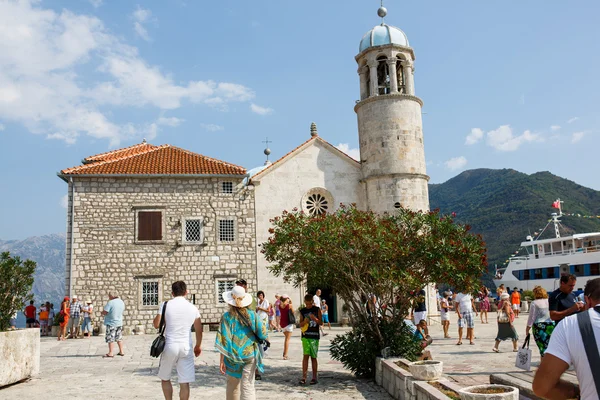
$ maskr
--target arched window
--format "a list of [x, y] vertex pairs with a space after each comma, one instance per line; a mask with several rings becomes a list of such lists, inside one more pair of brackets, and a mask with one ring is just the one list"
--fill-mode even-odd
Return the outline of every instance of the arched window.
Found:
[[378, 95], [390, 94], [390, 83], [389, 68], [387, 63], [387, 59], [384, 55], [377, 58], [378, 64], [377, 68], [378, 86]]
[[405, 86], [404, 68], [402, 64], [405, 61], [399, 57], [398, 56], [398, 60], [396, 64], [396, 71], [397, 75], [398, 89], [399, 93], [406, 93]]

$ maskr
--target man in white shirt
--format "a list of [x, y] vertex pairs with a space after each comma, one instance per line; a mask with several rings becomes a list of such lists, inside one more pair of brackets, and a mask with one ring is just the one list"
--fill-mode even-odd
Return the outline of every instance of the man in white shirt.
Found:
[[[201, 353], [202, 331], [202, 325], [198, 309], [186, 300], [187, 290], [185, 282], [178, 281], [172, 284], [172, 293], [173, 299], [167, 302], [164, 316], [165, 332], [165, 348], [161, 355], [158, 373], [165, 399], [171, 400], [173, 396], [173, 388], [171, 382], [171, 375], [173, 368], [177, 367], [178, 380], [180, 387], [180, 399], [189, 399], [190, 393], [189, 383], [195, 381], [194, 356], [198, 357]], [[154, 319], [153, 324], [155, 328], [159, 329], [162, 314], [165, 303], [163, 302], [160, 306], [158, 313]], [[191, 328], [193, 324], [196, 338], [196, 344], [192, 352], [192, 335]]]
[[[585, 349], [578, 321], [578, 315], [573, 315], [565, 318], [558, 324], [552, 333], [548, 348], [536, 373], [533, 383], [533, 390], [536, 395], [549, 399], [565, 399], [576, 398], [579, 394], [582, 400], [599, 400], [600, 387], [596, 387], [591, 364]], [[600, 277], [587, 282], [584, 293], [586, 311], [581, 313], [588, 313], [597, 347], [600, 343]], [[575, 386], [560, 380], [561, 375], [567, 370], [570, 364], [574, 366], [579, 383], [579, 391]], [[594, 364], [595, 373], [600, 373], [599, 366]]]
[[457, 345], [462, 345], [463, 328], [466, 327], [467, 331], [466, 338], [470, 340], [470, 344], [474, 345], [474, 324], [473, 311], [475, 308], [473, 297], [469, 294], [461, 293], [456, 294], [454, 299], [456, 311], [458, 315], [458, 340]]
[[[320, 298], [322, 291], [321, 293], [321, 289], [316, 289], [315, 294], [314, 296], [313, 294], [313, 299], [314, 305], [320, 308], [322, 303], [321, 302], [321, 298]], [[325, 332], [322, 325], [319, 325], [320, 330], [322, 335], [325, 336], [329, 335]]]

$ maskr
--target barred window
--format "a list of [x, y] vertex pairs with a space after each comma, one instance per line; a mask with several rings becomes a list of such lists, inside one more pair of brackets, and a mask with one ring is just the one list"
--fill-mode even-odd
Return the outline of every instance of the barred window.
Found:
[[155, 281], [150, 282], [142, 282], [142, 306], [157, 306], [159, 303], [159, 282]]
[[221, 188], [221, 192], [224, 193], [233, 193], [233, 182], [229, 181], [224, 181], [226, 182], [222, 182]]
[[184, 242], [193, 243], [202, 243], [203, 239], [203, 218], [190, 218], [184, 220]]
[[219, 221], [219, 240], [222, 242], [233, 242], [235, 239], [235, 225], [233, 219], [224, 219]]
[[230, 291], [234, 288], [235, 284], [235, 280], [217, 280], [217, 299], [219, 304], [224, 304], [225, 302], [223, 299], [222, 294], [225, 292]]

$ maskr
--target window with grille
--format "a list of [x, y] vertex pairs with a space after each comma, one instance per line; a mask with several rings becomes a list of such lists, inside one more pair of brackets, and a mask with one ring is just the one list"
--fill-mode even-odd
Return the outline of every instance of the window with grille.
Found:
[[159, 241], [163, 239], [162, 230], [162, 211], [137, 211], [137, 241]]
[[142, 282], [142, 306], [157, 306], [159, 303], [159, 282], [154, 281], [152, 282]]
[[202, 243], [204, 238], [203, 237], [203, 218], [189, 218], [184, 220], [184, 242], [191, 243]]
[[224, 219], [219, 221], [219, 240], [222, 242], [233, 242], [235, 239], [235, 225], [233, 219]]
[[221, 192], [224, 193], [233, 193], [233, 182], [229, 181], [224, 181], [226, 182], [222, 182], [221, 188]]
[[222, 294], [225, 292], [230, 291], [234, 288], [235, 284], [235, 280], [217, 280], [217, 295], [218, 303], [221, 304], [225, 304], [225, 302], [223, 299]]
[[311, 194], [306, 201], [306, 207], [310, 215], [312, 216], [325, 214], [328, 210], [329, 205], [327, 199], [323, 195], [319, 193]]

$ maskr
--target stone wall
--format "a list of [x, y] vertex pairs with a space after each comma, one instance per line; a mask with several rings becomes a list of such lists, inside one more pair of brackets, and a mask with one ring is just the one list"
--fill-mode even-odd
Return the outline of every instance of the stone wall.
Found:
[[[252, 180], [255, 187], [256, 211], [257, 215], [256, 228], [257, 245], [268, 241], [270, 224], [269, 220], [276, 216], [280, 216], [284, 210], [302, 209], [308, 193], [325, 193], [330, 203], [329, 211], [333, 211], [342, 203], [347, 204], [356, 203], [359, 208], [366, 208], [364, 186], [360, 182], [362, 175], [359, 164], [353, 162], [344, 155], [332, 150], [326, 145], [315, 140], [307, 147], [274, 165], [256, 180]], [[302, 304], [305, 288], [296, 288], [271, 274], [267, 269], [268, 263], [258, 249], [258, 267], [259, 289], [265, 291], [269, 301], [273, 301], [276, 293], [288, 293], [292, 298], [293, 305]], [[338, 320], [341, 315], [341, 302], [338, 300]]]
[[[74, 195], [69, 204], [74, 206], [72, 272], [67, 258], [67, 289], [84, 301], [91, 299], [95, 304], [94, 326], [102, 324], [100, 313], [110, 291], [116, 293], [125, 301], [124, 325], [132, 328], [142, 324], [148, 332], [159, 306], [142, 306], [141, 292], [143, 281], [159, 281], [159, 300], [171, 299], [171, 283], [182, 279], [187, 283], [189, 294], [188, 299], [196, 304], [205, 323], [217, 323], [227, 306], [218, 303], [217, 279], [234, 280], [244, 277], [252, 288], [257, 286], [254, 200], [253, 193], [241, 186], [241, 177], [229, 178], [93, 178], [74, 177]], [[163, 241], [154, 243], [136, 241], [136, 212], [152, 209], [162, 211]], [[186, 217], [204, 218], [204, 244], [187, 244], [183, 242], [184, 221]], [[231, 242], [219, 242], [219, 218], [233, 218], [235, 222], [235, 240]], [[220, 193], [222, 181], [234, 181], [234, 193]]]
[[40, 365], [40, 330], [36, 328], [4, 332], [0, 332], [0, 387], [2, 387], [31, 377], [39, 373]]

